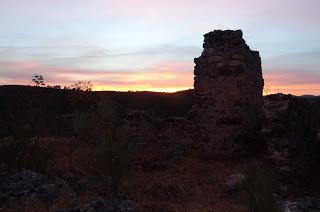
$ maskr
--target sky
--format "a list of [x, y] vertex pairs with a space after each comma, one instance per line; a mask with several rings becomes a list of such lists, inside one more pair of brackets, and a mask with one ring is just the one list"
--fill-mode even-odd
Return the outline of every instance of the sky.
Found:
[[95, 90], [145, 90], [169, 92], [193, 88], [193, 58], [200, 56], [202, 51], [203, 34], [216, 29], [242, 29], [248, 45], [254, 50], [258, 50], [262, 58], [263, 75], [265, 80], [265, 93], [289, 93], [297, 95], [307, 94], [320, 95], [320, 0], [174, 0], [10, 0], [0, 0], [0, 85], [9, 84], [30, 85], [33, 74], [40, 74], [44, 76], [46, 84], [55, 85], [69, 85], [81, 80], [89, 80], [93, 82]]

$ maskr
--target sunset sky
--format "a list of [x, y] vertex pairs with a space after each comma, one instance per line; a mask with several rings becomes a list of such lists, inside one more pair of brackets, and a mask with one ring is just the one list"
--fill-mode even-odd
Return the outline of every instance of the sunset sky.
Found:
[[79, 80], [92, 80], [96, 90], [136, 90], [175, 91], [193, 87], [193, 58], [200, 56], [202, 50], [203, 34], [216, 29], [242, 29], [247, 42], [252, 49], [260, 51], [262, 59], [265, 82], [268, 93], [283, 92], [283, 93], [320, 95], [320, 0], [315, 0], [173, 0], [0, 0], [0, 84], [30, 84], [33, 73], [42, 74], [48, 84], [69, 85]]

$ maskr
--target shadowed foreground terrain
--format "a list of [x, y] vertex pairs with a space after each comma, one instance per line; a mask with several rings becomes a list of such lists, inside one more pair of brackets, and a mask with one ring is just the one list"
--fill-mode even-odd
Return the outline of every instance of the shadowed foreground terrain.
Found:
[[173, 93], [141, 92], [97, 92], [24, 86], [0, 86], [0, 211], [59, 211], [63, 212], [80, 211], [201, 211], [259, 212], [282, 211], [320, 211], [319, 161], [320, 157], [320, 97], [298, 97], [290, 95], [276, 94], [262, 97], [263, 80], [259, 53], [249, 49], [242, 37], [242, 31], [213, 31], [205, 35], [204, 50], [201, 56], [195, 59], [195, 89]]
[[[88, 92], [29, 87], [5, 86], [0, 88], [1, 107], [1, 166], [2, 174], [0, 203], [2, 208], [13, 208], [12, 211], [55, 211], [60, 208], [70, 207], [72, 203], [82, 204], [91, 202], [99, 197], [116, 198], [107, 200], [113, 204], [122, 205], [114, 199], [129, 200], [129, 206], [144, 211], [247, 211], [247, 200], [245, 192], [236, 186], [238, 180], [256, 163], [272, 167], [274, 187], [280, 200], [293, 200], [307, 196], [319, 196], [317, 159], [319, 154], [314, 147], [318, 148], [319, 137], [312, 137], [318, 130], [319, 119], [315, 119], [320, 110], [319, 100], [310, 101], [304, 98], [285, 95], [271, 95], [264, 98], [265, 117], [263, 131], [266, 140], [259, 154], [253, 152], [236, 160], [212, 160], [198, 153], [196, 145], [184, 135], [185, 131], [196, 130], [187, 123], [181, 126], [177, 123], [187, 116], [192, 104], [193, 91], [184, 91], [172, 94], [139, 92], [122, 93], [118, 92]], [[107, 120], [103, 120], [104, 113], [121, 114], [122, 118], [116, 138], [105, 137], [104, 132], [116, 127]], [[107, 171], [109, 166], [121, 166], [115, 176], [122, 178], [115, 196]], [[111, 152], [114, 157], [124, 161], [113, 165], [108, 158], [101, 159], [99, 151]], [[120, 149], [112, 142], [125, 142], [125, 148]], [[104, 147], [103, 142], [113, 147]], [[178, 129], [178, 134], [173, 133], [174, 129]]]

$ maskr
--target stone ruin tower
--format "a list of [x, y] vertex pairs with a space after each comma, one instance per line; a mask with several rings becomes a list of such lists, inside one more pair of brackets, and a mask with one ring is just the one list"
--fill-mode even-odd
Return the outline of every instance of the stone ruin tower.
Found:
[[261, 59], [258, 51], [251, 51], [243, 38], [243, 34], [241, 30], [234, 31], [230, 30], [223, 31], [217, 30], [204, 35], [203, 53], [199, 58], [195, 58], [194, 81], [195, 100], [191, 114], [197, 129], [197, 141], [205, 152], [218, 157], [238, 153], [246, 145], [251, 145], [250, 142], [254, 142], [260, 134], [262, 109], [263, 101], [262, 95], [264, 83], [262, 76]]

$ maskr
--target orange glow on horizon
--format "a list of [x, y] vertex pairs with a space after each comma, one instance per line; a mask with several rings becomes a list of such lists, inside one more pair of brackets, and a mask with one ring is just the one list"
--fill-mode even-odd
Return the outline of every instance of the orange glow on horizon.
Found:
[[314, 73], [290, 71], [283, 71], [277, 70], [279, 71], [264, 72], [263, 76], [265, 81], [265, 84], [263, 92], [264, 95], [279, 93], [297, 95], [295, 96], [306, 95], [320, 95], [320, 84], [318, 75], [314, 74]]
[[[282, 86], [277, 85], [266, 87], [264, 88], [263, 93], [264, 96], [278, 93], [297, 95], [296, 96], [311, 94], [309, 95], [320, 95], [320, 87], [316, 84], [312, 84], [310, 85], [280, 85]], [[164, 87], [153, 87], [149, 85], [142, 85], [136, 86], [138, 85], [122, 87], [116, 86], [106, 86], [100, 85], [102, 86], [94, 86], [94, 91], [144, 91], [159, 92], [174, 93], [174, 92], [192, 89], [194, 88], [190, 86]]]
[[[189, 86], [185, 84], [174, 86], [165, 86], [161, 87], [159, 86], [155, 86], [151, 84], [134, 84], [132, 85], [94, 85], [93, 90], [94, 91], [120, 91], [124, 92], [129, 91], [141, 91], [162, 92], [171, 93], [184, 90], [193, 89], [193, 86]], [[269, 80], [264, 83], [266, 84], [263, 90], [263, 96], [267, 95], [279, 93], [297, 95], [295, 96], [306, 95], [320, 95], [320, 88], [319, 84], [310, 84], [300, 85], [302, 84], [293, 85], [289, 84], [285, 85], [272, 84]], [[26, 81], [21, 81], [17, 82], [12, 80], [3, 81], [2, 85], [32, 85]], [[60, 84], [62, 88], [65, 86], [70, 86], [70, 84], [65, 83], [47, 82], [47, 85], [55, 85]]]
[[[193, 88], [193, 82], [194, 78], [192, 68], [188, 68], [188, 64], [170, 62], [157, 64], [153, 67], [147, 70], [135, 71], [118, 71], [98, 70], [94, 71], [90, 70], [74, 69], [47, 66], [31, 61], [24, 61], [20, 62], [0, 62], [0, 69], [9, 70], [12, 76], [0, 76], [0, 83], [3, 85], [32, 85], [31, 81], [32, 73], [39, 73], [44, 75], [46, 85], [54, 85], [69, 86], [79, 81], [92, 81], [95, 91], [143, 91], [166, 92], [174, 92]], [[298, 95], [320, 95], [320, 77], [318, 73], [297, 71], [276, 70], [264, 71], [263, 75], [265, 82], [264, 95], [279, 93]]]
[[319, 84], [313, 84], [299, 85], [301, 84], [293, 85], [290, 84], [286, 85], [272, 85], [272, 84], [269, 86], [265, 86], [263, 91], [263, 95], [267, 95], [279, 93], [297, 95], [295, 96], [308, 95], [320, 95], [320, 88]]
[[138, 85], [122, 87], [118, 86], [105, 86], [101, 85], [99, 86], [94, 86], [94, 91], [135, 91], [143, 91], [160, 92], [173, 93], [179, 91], [191, 89], [193, 89], [193, 87], [184, 86], [170, 87], [154, 87], [151, 85]]

